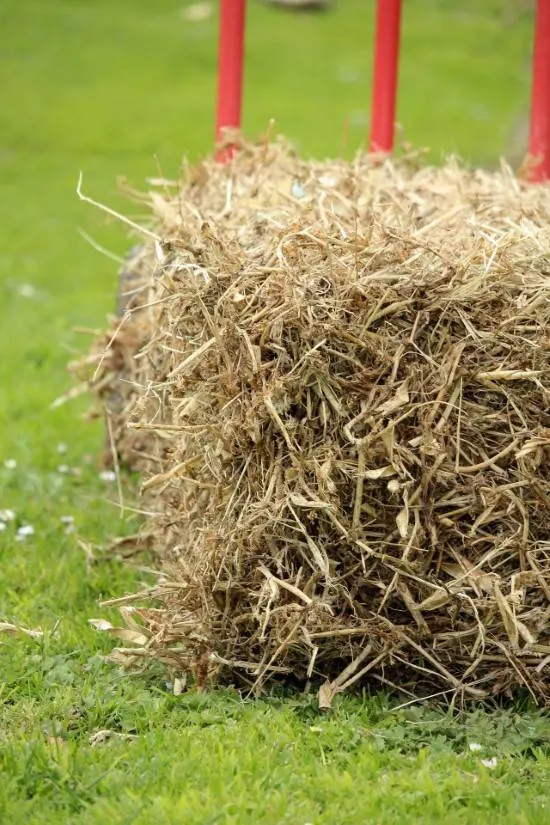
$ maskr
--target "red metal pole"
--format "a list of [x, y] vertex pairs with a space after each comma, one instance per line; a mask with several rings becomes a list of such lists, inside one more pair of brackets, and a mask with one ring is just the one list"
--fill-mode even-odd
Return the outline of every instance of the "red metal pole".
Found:
[[389, 152], [393, 149], [397, 88], [401, 10], [402, 0], [377, 0], [375, 44], [371, 122], [370, 151], [375, 152]]
[[537, 6], [535, 26], [531, 112], [529, 153], [532, 163], [527, 172], [528, 178], [536, 183], [550, 179], [550, 0], [537, 0]]
[[[223, 130], [228, 127], [240, 128], [241, 122], [241, 113], [243, 78], [245, 20], [246, 0], [221, 0], [220, 5], [219, 32], [218, 79], [218, 89], [216, 123], [216, 139], [220, 140], [223, 134]], [[218, 159], [222, 161], [227, 160], [232, 154], [231, 148], [218, 152]]]

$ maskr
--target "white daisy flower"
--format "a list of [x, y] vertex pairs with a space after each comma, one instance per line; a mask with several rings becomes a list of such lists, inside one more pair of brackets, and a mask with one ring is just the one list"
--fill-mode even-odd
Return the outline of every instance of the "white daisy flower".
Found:
[[30, 525], [23, 525], [17, 529], [16, 537], [15, 537], [17, 541], [24, 541], [28, 537], [34, 535], [34, 527]]
[[24, 283], [19, 285], [18, 290], [18, 294], [22, 297], [30, 299], [36, 297], [37, 291], [35, 287], [32, 284]]
[[65, 527], [65, 534], [69, 534], [75, 531], [74, 517], [70, 515], [61, 516], [60, 521]]

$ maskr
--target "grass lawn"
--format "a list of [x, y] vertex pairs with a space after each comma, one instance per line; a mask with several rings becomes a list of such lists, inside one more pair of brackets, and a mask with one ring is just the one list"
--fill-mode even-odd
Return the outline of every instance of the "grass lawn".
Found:
[[[111, 615], [97, 601], [135, 589], [147, 575], [102, 556], [110, 536], [137, 529], [132, 515], [120, 516], [112, 483], [100, 479], [95, 460], [101, 438], [100, 427], [82, 421], [83, 401], [50, 411], [49, 404], [70, 387], [64, 364], [88, 344], [75, 327], [99, 328], [114, 305], [117, 264], [93, 250], [79, 229], [119, 256], [131, 245], [123, 230], [77, 200], [74, 189], [81, 169], [87, 195], [127, 210], [116, 190], [117, 174], [140, 186], [147, 175], [175, 174], [182, 154], [197, 158], [211, 144], [216, 32], [215, 17], [195, 24], [184, 19], [184, 1], [5, 0], [0, 10], [0, 48], [3, 76], [0, 118], [0, 510], [11, 509], [16, 516], [0, 534], [0, 620], [45, 630], [41, 640], [2, 633], [0, 652], [0, 822], [11, 823], [267, 823], [485, 823], [549, 823], [550, 811], [545, 805], [550, 764], [550, 722], [529, 706], [452, 716], [416, 706], [395, 710], [398, 700], [379, 695], [343, 698], [331, 717], [319, 717], [309, 697], [279, 696], [248, 704], [232, 692], [174, 697], [161, 672], [127, 678], [101, 660], [111, 641], [87, 627], [88, 617]], [[473, 162], [494, 164], [528, 105], [531, 18], [513, 10], [520, 2], [406, 0], [399, 119], [413, 144], [431, 146], [433, 158], [456, 151]], [[307, 155], [350, 154], [366, 137], [368, 115], [373, 3], [339, 0], [331, 14], [294, 16], [250, 2], [245, 128], [252, 136], [264, 129], [271, 116]], [[35, 533], [17, 541], [17, 529], [32, 525]], [[74, 517], [75, 532], [67, 532], [67, 516]]]

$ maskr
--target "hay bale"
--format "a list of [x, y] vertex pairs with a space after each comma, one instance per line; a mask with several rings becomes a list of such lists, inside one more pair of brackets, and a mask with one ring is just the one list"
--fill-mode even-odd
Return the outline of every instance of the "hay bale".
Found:
[[147, 595], [157, 606], [124, 611], [137, 647], [113, 654], [128, 664], [153, 656], [203, 682], [230, 677], [256, 691], [271, 678], [325, 681], [321, 701], [363, 679], [374, 679], [417, 695], [442, 691], [473, 700], [525, 686], [538, 701], [550, 698], [550, 556], [549, 413], [550, 361], [550, 189], [521, 185], [505, 167], [497, 174], [466, 170], [453, 162], [436, 169], [360, 156], [353, 162], [305, 163], [282, 144], [243, 147], [229, 167], [207, 161], [171, 196], [157, 192], [150, 195], [161, 239], [150, 284], [147, 341], [134, 363], [140, 387], [128, 425], [129, 432], [151, 435], [162, 444], [161, 468], [144, 479], [148, 534], [154, 533], [163, 576]]

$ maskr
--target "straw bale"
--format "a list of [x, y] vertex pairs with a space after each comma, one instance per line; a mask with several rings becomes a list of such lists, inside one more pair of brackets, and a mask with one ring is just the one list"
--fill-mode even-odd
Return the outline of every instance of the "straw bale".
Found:
[[147, 532], [154, 535], [161, 571], [157, 587], [120, 600], [126, 628], [110, 631], [133, 643], [112, 654], [123, 663], [141, 663], [153, 657], [205, 684], [229, 678], [256, 692], [271, 679], [323, 683], [319, 701], [326, 707], [341, 689], [372, 680], [418, 695], [442, 692], [468, 700], [512, 692], [521, 685], [542, 703], [550, 698], [550, 405], [550, 190], [519, 183], [505, 166], [497, 174], [467, 169], [452, 161], [437, 169], [360, 155], [353, 161], [305, 162], [279, 143], [243, 146], [226, 167], [209, 160], [189, 171], [179, 186], [150, 193], [158, 241], [147, 240], [149, 274], [147, 299], [139, 315], [139, 354], [133, 342], [125, 366], [134, 375], [134, 394], [125, 432], [155, 439], [156, 468], [144, 474], [143, 493]]

